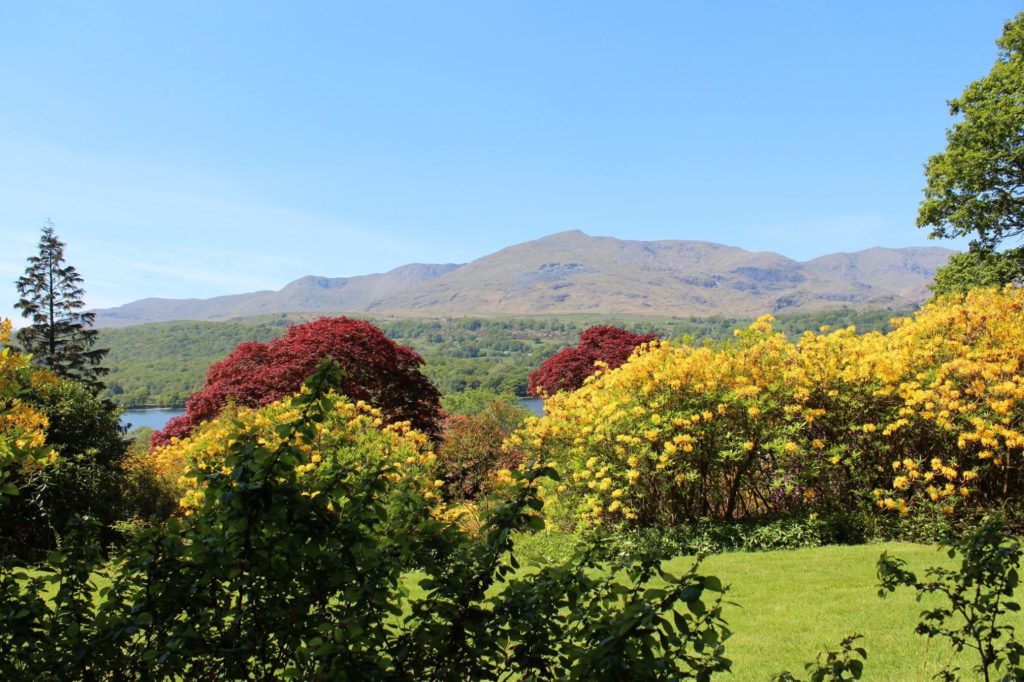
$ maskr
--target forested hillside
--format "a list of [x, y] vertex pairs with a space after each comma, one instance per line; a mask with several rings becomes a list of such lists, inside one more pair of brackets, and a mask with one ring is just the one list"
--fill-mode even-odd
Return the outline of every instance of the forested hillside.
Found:
[[[579, 332], [596, 323], [617, 325], [638, 333], [658, 333], [667, 338], [691, 337], [696, 341], [725, 338], [749, 323], [749, 319], [718, 317], [608, 319], [596, 316], [570, 316], [499, 319], [461, 318], [375, 321], [391, 339], [414, 348], [426, 359], [425, 373], [444, 395], [479, 388], [525, 396], [529, 370], [535, 369], [549, 356], [576, 342]], [[208, 366], [222, 359], [240, 343], [252, 340], [266, 342], [281, 335], [289, 324], [311, 319], [312, 315], [279, 315], [227, 322], [164, 322], [101, 330], [100, 345], [109, 348], [108, 398], [125, 407], [178, 406], [202, 386]], [[849, 309], [779, 316], [776, 328], [792, 336], [827, 325], [833, 327], [856, 326], [859, 331], [885, 330], [896, 312], [889, 310], [860, 312]]]

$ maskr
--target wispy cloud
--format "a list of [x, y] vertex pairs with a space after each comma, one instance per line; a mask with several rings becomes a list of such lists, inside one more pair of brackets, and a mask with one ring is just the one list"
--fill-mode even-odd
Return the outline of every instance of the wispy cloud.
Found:
[[[399, 265], [410, 255], [411, 244], [385, 236], [377, 229], [270, 203], [213, 175], [191, 168], [171, 168], [0, 137], [0, 190], [0, 238], [9, 247], [0, 252], [0, 276], [16, 276], [24, 270], [25, 258], [34, 252], [40, 224], [52, 214], [59, 234], [68, 245], [68, 259], [85, 278], [90, 306], [118, 304], [145, 297], [206, 297], [264, 289], [276, 289], [305, 274], [336, 276], [362, 274]], [[5, 312], [0, 298], [0, 316]]]

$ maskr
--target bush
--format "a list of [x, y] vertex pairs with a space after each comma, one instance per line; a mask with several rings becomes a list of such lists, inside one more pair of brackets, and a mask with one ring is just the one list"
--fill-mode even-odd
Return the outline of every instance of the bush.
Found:
[[474, 500], [489, 490], [499, 471], [505, 469], [514, 469], [523, 463], [521, 452], [505, 443], [506, 439], [518, 428], [529, 414], [528, 410], [517, 403], [499, 398], [492, 400], [476, 414], [456, 414], [448, 416], [444, 421], [441, 444], [438, 448], [438, 476], [444, 483], [445, 498], [449, 500]]
[[0, 318], [0, 510], [20, 493], [13, 479], [24, 472], [35, 470], [47, 460], [51, 453], [45, 444], [46, 416], [25, 401], [33, 389], [57, 380], [52, 374], [31, 369], [28, 357], [12, 351], [9, 345], [12, 326], [9, 320]]
[[228, 403], [244, 407], [260, 407], [299, 391], [303, 381], [324, 358], [334, 358], [346, 373], [339, 390], [354, 401], [362, 400], [378, 408], [387, 423], [409, 422], [414, 428], [433, 437], [437, 436], [441, 416], [438, 392], [421, 372], [422, 358], [410, 348], [396, 344], [385, 336], [381, 330], [369, 322], [337, 316], [289, 327], [284, 336], [266, 343], [250, 342], [240, 344], [226, 359], [209, 367], [204, 388], [186, 401], [186, 414], [173, 419], [151, 439], [154, 446], [165, 445], [175, 438], [185, 438], [204, 421], [214, 419]]
[[426, 487], [428, 498], [437, 499], [436, 488], [441, 487], [435, 476], [436, 458], [426, 437], [403, 423], [386, 425], [380, 410], [362, 401], [350, 402], [348, 398], [331, 390], [322, 395], [320, 408], [323, 413], [312, 437], [303, 433], [293, 436], [282, 433], [282, 424], [292, 423], [299, 416], [292, 404], [302, 396], [284, 399], [256, 409], [229, 407], [218, 418], [204, 423], [187, 438], [156, 449], [136, 461], [142, 469], [148, 468], [158, 484], [172, 489], [181, 509], [187, 513], [196, 508], [203, 498], [201, 473], [222, 467], [224, 459], [232, 449], [232, 442], [241, 434], [254, 439], [264, 448], [280, 448], [289, 445], [287, 437], [298, 439], [293, 445], [301, 449], [308, 460], [298, 471], [300, 480], [311, 485], [322, 476], [335, 475], [337, 469], [352, 466], [396, 466]]
[[177, 510], [180, 493], [175, 481], [171, 481], [166, 477], [159, 474], [149, 447], [149, 441], [154, 429], [148, 427], [138, 427], [127, 434], [130, 442], [128, 453], [121, 465], [121, 473], [123, 481], [123, 507], [122, 518], [115, 526], [115, 530], [122, 535], [134, 535], [151, 523], [165, 521]]
[[545, 418], [531, 419], [509, 442], [564, 472], [563, 486], [546, 491], [561, 523], [647, 526], [688, 524], [702, 518], [727, 520], [765, 515], [867, 513], [872, 507], [902, 515], [927, 514], [960, 518], [1016, 498], [1024, 487], [1024, 474], [1019, 453], [1024, 444], [1024, 290], [977, 290], [928, 305], [910, 319], [898, 320], [892, 333], [857, 335], [853, 329], [804, 335], [796, 344], [772, 330], [770, 317], [760, 319], [728, 343], [697, 347], [654, 341], [638, 349], [620, 368], [599, 371], [578, 390], [549, 398]]
[[813, 515], [768, 519], [750, 519], [732, 522], [701, 519], [694, 523], [676, 527], [602, 529], [600, 532], [619, 557], [635, 559], [649, 555], [669, 558], [684, 555], [696, 556], [735, 551], [746, 551], [750, 552], [815, 547], [833, 544], [850, 544], [867, 540], [856, 520], [845, 516], [824, 518]]
[[39, 554], [57, 546], [70, 520], [77, 516], [90, 516], [99, 520], [104, 530], [101, 538], [106, 545], [118, 538], [109, 529], [123, 514], [123, 479], [120, 466], [128, 446], [119, 419], [119, 411], [95, 396], [89, 388], [67, 379], [42, 382], [24, 400], [46, 418], [45, 439], [52, 452], [45, 466], [33, 468], [16, 475], [15, 482], [20, 492], [0, 513], [0, 538], [9, 551], [26, 556]]
[[[139, 534], [124, 553], [109, 589], [97, 590], [95, 579], [101, 564], [85, 523], [35, 576], [3, 566], [0, 570], [0, 673], [5, 679], [295, 679], [452, 680], [474, 679], [645, 680], [707, 679], [712, 673], [729, 669], [723, 646], [729, 634], [721, 615], [723, 586], [716, 578], [700, 575], [695, 567], [679, 577], [662, 572], [657, 561], [608, 564], [600, 542], [585, 545], [569, 561], [529, 573], [516, 572], [514, 534], [543, 526], [535, 482], [552, 471], [534, 468], [517, 477], [511, 496], [495, 507], [477, 541], [438, 518], [436, 504], [403, 466], [369, 457], [333, 456], [333, 448], [352, 442], [341, 436], [326, 452], [312, 448], [337, 407], [326, 390], [333, 371], [325, 365], [310, 380], [308, 391], [288, 401], [274, 428], [276, 442], [242, 423], [231, 431], [218, 458], [192, 471], [199, 493], [190, 514]], [[407, 590], [406, 566], [414, 559], [419, 565], [418, 592]], [[348, 436], [377, 429], [372, 424], [353, 427]], [[49, 584], [60, 585], [55, 595], [45, 596]]]

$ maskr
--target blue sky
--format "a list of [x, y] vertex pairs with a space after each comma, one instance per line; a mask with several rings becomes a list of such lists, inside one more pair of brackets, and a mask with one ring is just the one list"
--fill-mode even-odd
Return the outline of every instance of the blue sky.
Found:
[[870, 247], [933, 244], [914, 225], [926, 157], [941, 150], [950, 119], [945, 102], [991, 68], [1003, 22], [1024, 8], [1022, 0], [955, 2], [387, 2], [0, 2], [0, 282], [0, 315], [13, 315], [14, 281], [35, 249], [40, 224], [52, 217], [71, 261], [85, 278], [89, 305], [104, 307], [150, 296], [202, 297], [279, 287], [304, 274], [343, 276], [382, 271], [410, 262], [464, 262], [511, 244], [567, 229], [631, 239], [699, 239], [782, 253], [797, 259]]

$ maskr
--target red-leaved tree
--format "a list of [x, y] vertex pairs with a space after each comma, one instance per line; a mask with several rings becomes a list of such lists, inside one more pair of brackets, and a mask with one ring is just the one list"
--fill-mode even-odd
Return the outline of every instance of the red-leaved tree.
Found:
[[602, 361], [612, 369], [622, 365], [629, 357], [635, 348], [643, 343], [661, 338], [656, 334], [638, 335], [617, 327], [602, 325], [591, 327], [581, 333], [578, 345], [568, 348], [549, 358], [536, 370], [530, 373], [528, 391], [530, 395], [541, 397], [563, 391], [575, 390], [581, 387], [585, 379], [596, 371], [595, 362]]
[[229, 401], [241, 406], [254, 407], [265, 405], [299, 390], [303, 381], [323, 358], [330, 356], [339, 362], [346, 374], [342, 390], [352, 400], [363, 400], [381, 410], [385, 422], [410, 421], [413, 427], [435, 438], [438, 434], [441, 413], [439, 392], [420, 371], [424, 359], [409, 347], [397, 345], [377, 327], [369, 322], [336, 316], [289, 327], [284, 336], [268, 343], [250, 342], [240, 344], [228, 357], [209, 368], [204, 388], [186, 401], [186, 414], [170, 420], [164, 429], [153, 434], [150, 441], [154, 447], [166, 443], [173, 437], [186, 438], [201, 422], [214, 418]]
[[513, 401], [498, 398], [493, 400], [480, 412], [474, 415], [456, 414], [447, 416], [443, 423], [443, 441], [437, 451], [438, 474], [445, 484], [444, 489], [446, 499], [453, 501], [475, 499], [485, 492], [500, 469], [514, 469], [523, 463], [523, 453], [506, 441], [521, 425], [530, 412]]

